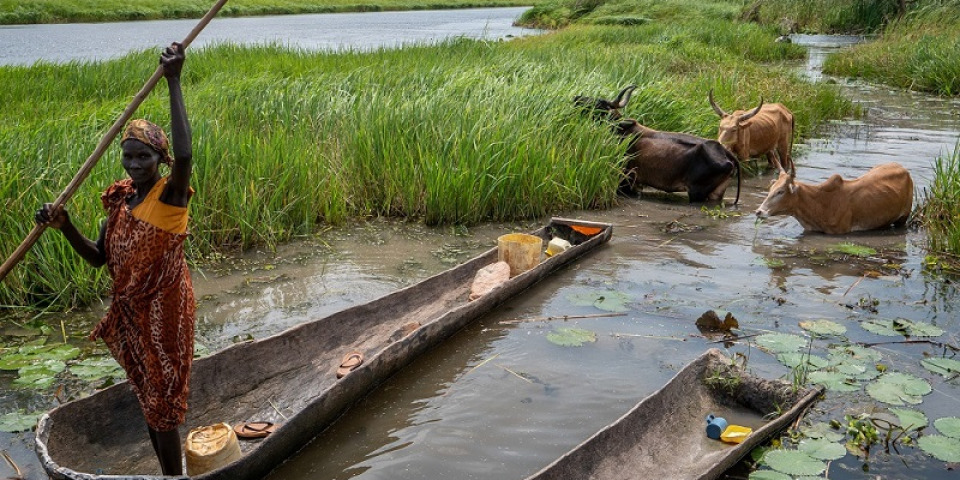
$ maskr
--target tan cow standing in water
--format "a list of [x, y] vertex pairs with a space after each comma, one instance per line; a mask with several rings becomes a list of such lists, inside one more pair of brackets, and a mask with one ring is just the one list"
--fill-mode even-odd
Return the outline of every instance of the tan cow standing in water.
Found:
[[793, 168], [792, 151], [794, 120], [792, 112], [780, 103], [764, 104], [762, 99], [757, 107], [750, 111], [736, 110], [732, 113], [727, 113], [715, 103], [712, 88], [709, 93], [709, 101], [712, 107], [721, 120], [718, 131], [718, 142], [733, 152], [742, 163], [756, 156], [765, 155], [771, 168], [775, 168], [778, 163], [789, 168]]
[[806, 231], [839, 234], [887, 227], [892, 224], [903, 227], [911, 214], [913, 199], [913, 181], [908, 171], [900, 164], [891, 162], [876, 166], [857, 179], [845, 180], [836, 173], [818, 186], [795, 181], [795, 167], [788, 172], [778, 165], [781, 174], [771, 187], [767, 197], [757, 210], [756, 215], [761, 218], [777, 215], [789, 215], [795, 217]]

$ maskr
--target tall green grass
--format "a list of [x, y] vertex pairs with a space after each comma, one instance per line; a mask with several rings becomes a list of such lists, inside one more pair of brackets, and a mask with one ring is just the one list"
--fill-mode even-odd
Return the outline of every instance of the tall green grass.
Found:
[[928, 249], [932, 255], [939, 258], [940, 264], [955, 272], [960, 272], [960, 141], [951, 153], [937, 158], [935, 165], [935, 173], [933, 182], [928, 190], [924, 189], [921, 207], [919, 209], [921, 223], [928, 233], [927, 238]]
[[[0, 0], [0, 24], [68, 23], [187, 18], [198, 18], [205, 14], [213, 4], [214, 0], [152, 0], [148, 2], [132, 2], [125, 0]], [[290, 0], [230, 0], [221, 11], [220, 16], [240, 16], [321, 13], [460, 8], [514, 6], [529, 5], [529, 2], [517, 0]]]
[[899, 0], [755, 0], [745, 4], [742, 16], [745, 19], [759, 22], [763, 24], [778, 26], [781, 34], [794, 33], [869, 33], [877, 31], [890, 21], [895, 20], [899, 14]]
[[[583, 117], [570, 102], [578, 94], [609, 96], [626, 84], [639, 84], [626, 113], [655, 128], [715, 137], [717, 121], [705, 98], [712, 87], [725, 109], [754, 105], [759, 98], [786, 103], [796, 113], [798, 132], [807, 132], [825, 119], [843, 116], [852, 109], [833, 86], [807, 84], [790, 71], [766, 62], [791, 56], [790, 51], [736, 44], [742, 26], [723, 18], [705, 18], [687, 23], [655, 21], [637, 26], [577, 26], [547, 35], [504, 42], [456, 40], [440, 44], [371, 52], [305, 53], [274, 46], [244, 47], [221, 45], [190, 54], [182, 81], [194, 134], [195, 170], [189, 255], [195, 262], [214, 252], [280, 242], [359, 215], [402, 216], [434, 224], [463, 224], [540, 217], [563, 210], [608, 207], [614, 204], [624, 148], [606, 126]], [[111, 62], [0, 68], [0, 122], [0, 198], [4, 207], [0, 214], [0, 253], [9, 254], [31, 229], [35, 209], [56, 197], [156, 64], [156, 53], [139, 53]], [[97, 299], [109, 280], [101, 273], [95, 275], [72, 253], [57, 231], [47, 232], [24, 261], [0, 287], [0, 305], [73, 305]], [[114, 146], [68, 205], [72, 218], [91, 237], [104, 215], [98, 194], [123, 175]], [[137, 113], [162, 125], [168, 124], [166, 91], [161, 85]]]
[[877, 40], [857, 46], [829, 57], [824, 66], [824, 73], [861, 78], [876, 82], [948, 96], [960, 95], [960, 2], [949, 1], [925, 6], [913, 10], [901, 21], [890, 25]]

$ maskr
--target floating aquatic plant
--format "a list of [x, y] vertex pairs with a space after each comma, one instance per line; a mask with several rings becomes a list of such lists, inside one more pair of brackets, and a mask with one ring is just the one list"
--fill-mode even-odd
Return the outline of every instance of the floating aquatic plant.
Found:
[[763, 462], [773, 469], [789, 475], [818, 475], [826, 470], [826, 465], [823, 461], [816, 459], [805, 453], [795, 450], [775, 450], [767, 453], [763, 458]]
[[922, 450], [935, 458], [942, 461], [951, 463], [960, 462], [960, 440], [940, 435], [924, 435], [918, 439], [918, 444]]
[[793, 480], [792, 477], [783, 473], [772, 470], [757, 470], [753, 472], [749, 475], [748, 480]]
[[808, 379], [810, 382], [821, 385], [832, 391], [843, 392], [852, 392], [860, 390], [861, 386], [856, 380], [848, 376], [838, 372], [824, 371], [817, 371], [809, 374]]
[[897, 372], [885, 373], [874, 382], [867, 385], [866, 390], [869, 395], [879, 401], [893, 405], [918, 404], [922, 402], [922, 396], [931, 392], [932, 388], [925, 380], [909, 374]]
[[577, 328], [562, 327], [546, 335], [547, 339], [551, 342], [558, 345], [563, 346], [579, 347], [588, 342], [595, 342], [597, 337], [595, 332]]
[[758, 345], [766, 349], [776, 353], [787, 353], [794, 352], [804, 347], [808, 344], [808, 339], [794, 334], [773, 333], [758, 336], [755, 340]]
[[21, 410], [16, 412], [8, 413], [0, 416], [0, 432], [12, 433], [30, 431], [36, 426], [38, 418], [43, 412], [26, 413]]
[[907, 431], [919, 429], [928, 426], [929, 421], [925, 414], [917, 410], [906, 408], [891, 408], [889, 409], [898, 419], [900, 427]]
[[829, 248], [830, 252], [835, 253], [839, 253], [859, 257], [867, 257], [876, 255], [877, 251], [871, 247], [858, 245], [848, 242], [841, 242]]
[[829, 361], [826, 359], [820, 356], [796, 352], [790, 353], [782, 353], [777, 355], [777, 359], [786, 366], [792, 368], [796, 368], [804, 365], [809, 369], [818, 369], [823, 368], [829, 365]]
[[106, 356], [95, 358], [88, 358], [69, 366], [70, 373], [76, 376], [81, 380], [91, 383], [104, 378], [121, 379], [125, 377], [125, 373], [121, 366], [113, 358]]
[[845, 447], [838, 443], [821, 438], [822, 439], [809, 439], [801, 441], [798, 445], [798, 450], [808, 455], [813, 458], [821, 460], [836, 460], [845, 456], [847, 452]]
[[604, 311], [617, 312], [625, 312], [630, 309], [625, 305], [633, 298], [628, 294], [616, 291], [594, 291], [592, 292], [583, 292], [571, 294], [567, 297], [574, 305], [583, 306], [593, 306]]
[[925, 337], [936, 337], [942, 335], [945, 331], [934, 325], [923, 322], [915, 322], [905, 319], [900, 318], [892, 320], [880, 319], [875, 319], [860, 323], [862, 328], [873, 333], [886, 336]]
[[835, 442], [842, 440], [845, 436], [845, 435], [825, 422], [818, 422], [808, 426], [802, 426], [799, 431], [806, 437], [814, 439], [824, 439], [828, 441]]
[[829, 320], [821, 319], [822, 320], [804, 321], [799, 323], [800, 327], [816, 335], [823, 336], [843, 336], [846, 332], [846, 327], [838, 323]]
[[921, 361], [922, 366], [931, 372], [939, 374], [946, 378], [952, 377], [956, 375], [960, 374], [960, 361], [953, 359], [938, 357], [934, 357], [932, 358], [926, 358]]
[[954, 417], [946, 417], [935, 420], [934, 427], [942, 434], [950, 438], [960, 439], [960, 418]]

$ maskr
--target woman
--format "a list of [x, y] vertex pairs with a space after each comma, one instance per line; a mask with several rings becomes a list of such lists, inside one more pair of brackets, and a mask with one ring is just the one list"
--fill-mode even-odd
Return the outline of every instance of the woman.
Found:
[[[160, 60], [169, 89], [173, 152], [162, 129], [144, 119], [129, 122], [121, 141], [122, 165], [130, 178], [116, 182], [103, 193], [101, 198], [108, 215], [95, 242], [85, 237], [72, 223], [65, 209], [52, 212], [52, 204], [46, 204], [36, 215], [37, 222], [60, 230], [72, 246], [87, 262], [96, 267], [106, 264], [113, 282], [111, 304], [108, 312], [90, 335], [91, 340], [102, 338], [113, 355], [122, 366], [143, 410], [151, 439], [164, 475], [182, 475], [182, 456], [178, 427], [184, 420], [187, 404], [189, 374], [193, 356], [195, 309], [193, 289], [184, 254], [184, 241], [187, 235], [187, 206], [193, 192], [189, 185], [192, 168], [191, 133], [181, 92], [180, 74], [185, 58], [183, 46], [175, 42], [162, 53]], [[171, 165], [167, 178], [160, 175], [160, 163]]]

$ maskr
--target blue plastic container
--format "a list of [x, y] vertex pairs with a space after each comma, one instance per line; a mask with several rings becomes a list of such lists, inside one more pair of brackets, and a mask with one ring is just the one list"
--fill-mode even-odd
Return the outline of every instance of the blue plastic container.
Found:
[[706, 428], [706, 433], [709, 438], [720, 440], [721, 435], [728, 425], [727, 421], [721, 417], [716, 417], [712, 414], [709, 414], [706, 418], [707, 425]]

